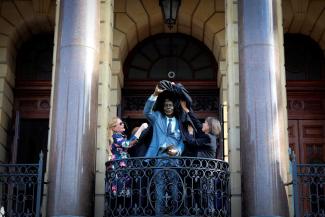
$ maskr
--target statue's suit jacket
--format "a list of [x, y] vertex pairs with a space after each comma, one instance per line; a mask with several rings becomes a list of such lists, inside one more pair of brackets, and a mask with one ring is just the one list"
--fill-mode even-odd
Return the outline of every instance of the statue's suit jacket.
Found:
[[149, 120], [153, 127], [153, 134], [152, 139], [145, 157], [155, 157], [157, 156], [162, 157], [167, 156], [166, 149], [168, 145], [174, 145], [178, 152], [177, 156], [181, 155], [184, 149], [184, 145], [181, 131], [180, 130], [180, 125], [179, 120], [176, 119], [176, 123], [175, 132], [171, 135], [167, 135], [167, 117], [163, 114], [158, 111], [153, 111], [153, 108], [156, 101], [149, 98], [146, 102], [144, 109], [144, 114], [148, 120]]

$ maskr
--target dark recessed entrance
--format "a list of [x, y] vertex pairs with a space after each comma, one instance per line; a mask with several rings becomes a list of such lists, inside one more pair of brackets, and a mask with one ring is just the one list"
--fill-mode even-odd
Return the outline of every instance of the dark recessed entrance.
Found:
[[177, 33], [172, 34], [159, 34], [148, 38], [141, 42], [131, 51], [126, 60], [123, 68], [124, 76], [124, 87], [122, 90], [122, 103], [120, 109], [120, 114], [127, 123], [129, 132], [145, 120], [143, 114], [143, 108], [146, 100], [153, 92], [156, 84], [161, 80], [168, 80], [182, 83], [189, 91], [193, 101], [193, 109], [202, 120], [208, 116], [215, 116], [222, 120], [220, 113], [219, 90], [217, 86], [217, 81], [218, 65], [212, 52], [200, 41], [188, 35]]
[[299, 34], [285, 34], [284, 40], [285, 52], [285, 64], [287, 84], [287, 96], [289, 143], [290, 147], [294, 150], [298, 163], [325, 163], [325, 59], [322, 51], [318, 44], [309, 37]]
[[[11, 139], [12, 147], [11, 161], [21, 163], [38, 163], [40, 151], [43, 151], [44, 155], [44, 165], [46, 165], [48, 135], [49, 123], [50, 99], [51, 89], [52, 67], [53, 39], [53, 33], [46, 34], [41, 34], [33, 36], [31, 39], [22, 44], [17, 54], [16, 65], [16, 78], [14, 92], [14, 103], [12, 129]], [[46, 166], [44, 166], [45, 171]]]

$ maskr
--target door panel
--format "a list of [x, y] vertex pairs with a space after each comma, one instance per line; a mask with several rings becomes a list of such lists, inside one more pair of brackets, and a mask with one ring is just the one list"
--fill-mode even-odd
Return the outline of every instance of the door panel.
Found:
[[296, 159], [298, 163], [318, 163], [325, 162], [325, 120], [289, 120], [288, 122], [289, 144], [290, 148], [294, 151], [296, 155]]
[[[16, 86], [14, 90], [15, 99], [14, 100], [14, 109], [15, 113], [20, 115], [14, 118], [20, 123], [18, 129], [16, 125], [14, 134], [16, 139], [13, 138], [13, 146], [12, 160], [16, 159], [17, 162], [26, 163], [37, 163], [39, 158], [40, 151], [43, 150], [44, 156], [46, 156], [45, 152], [47, 144], [48, 130], [50, 106], [51, 81], [36, 81], [38, 80], [20, 81], [16, 80]], [[26, 152], [34, 156], [25, 156]], [[16, 142], [16, 147], [14, 144]], [[18, 136], [18, 143], [17, 141]]]
[[299, 123], [299, 141], [301, 145], [300, 155], [301, 157], [301, 163], [319, 163], [324, 162], [325, 158], [325, 120], [300, 120]]

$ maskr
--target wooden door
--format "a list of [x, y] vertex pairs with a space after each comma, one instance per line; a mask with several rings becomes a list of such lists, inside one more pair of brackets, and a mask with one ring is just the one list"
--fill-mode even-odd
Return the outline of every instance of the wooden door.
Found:
[[[44, 33], [34, 34], [20, 46], [17, 51], [16, 62], [14, 96], [14, 102], [12, 126], [12, 148], [13, 152], [11, 156], [12, 160], [22, 163], [38, 163], [39, 155], [40, 150], [46, 151], [48, 131], [50, 104], [53, 52], [54, 33], [50, 32]], [[47, 156], [45, 152], [43, 156]], [[46, 166], [45, 159], [44, 162]]]
[[51, 85], [50, 81], [25, 81], [23, 82], [17, 81], [14, 91], [15, 98], [14, 101], [13, 130], [12, 135], [12, 161], [23, 163], [38, 163], [40, 151], [43, 151], [44, 157], [43, 162], [46, 163], [48, 133], [49, 125], [50, 97]]
[[325, 162], [325, 120], [289, 120], [288, 124], [289, 138], [289, 145], [296, 154], [296, 158], [298, 163], [321, 163]]
[[325, 162], [325, 89], [325, 82], [321, 81], [307, 81], [301, 82], [297, 81], [291, 82], [287, 81], [287, 95], [288, 123], [289, 145], [295, 152], [297, 159], [297, 163], [318, 163]]
[[299, 123], [299, 133], [300, 151], [301, 163], [321, 163], [325, 162], [325, 120], [300, 120]]

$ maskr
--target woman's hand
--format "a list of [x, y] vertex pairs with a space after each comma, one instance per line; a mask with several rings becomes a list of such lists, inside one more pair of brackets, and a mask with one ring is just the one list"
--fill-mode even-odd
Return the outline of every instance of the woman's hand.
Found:
[[145, 130], [147, 127], [148, 129], [148, 124], [146, 123], [142, 123], [140, 127], [138, 129], [134, 135], [138, 140], [140, 136], [144, 129]]
[[140, 127], [141, 131], [142, 131], [148, 128], [148, 124], [146, 123], [142, 123]]
[[193, 135], [194, 134], [194, 130], [192, 126], [190, 125], [188, 125], [188, 131], [190, 135]]

